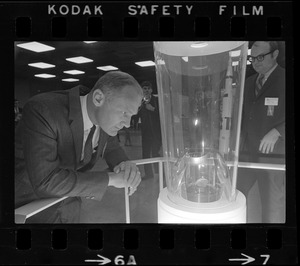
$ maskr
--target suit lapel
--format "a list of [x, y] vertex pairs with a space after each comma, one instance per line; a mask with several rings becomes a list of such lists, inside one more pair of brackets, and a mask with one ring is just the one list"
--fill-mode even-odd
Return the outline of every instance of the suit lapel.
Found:
[[79, 90], [79, 86], [77, 86], [70, 90], [69, 95], [69, 120], [72, 133], [75, 150], [76, 160], [76, 167], [78, 166], [77, 165], [80, 161], [82, 148], [83, 140], [83, 120], [81, 107]]
[[270, 87], [271, 84], [274, 84], [274, 79], [275, 79], [279, 68], [278, 65], [277, 65], [275, 69], [273, 71], [269, 76], [268, 78], [263, 85], [258, 95], [258, 97], [263, 93], [267, 91]]
[[256, 100], [259, 96], [261, 91], [261, 89], [258, 95], [256, 95], [256, 82], [258, 75], [257, 73], [253, 78], [252, 82], [253, 86], [252, 84], [251, 89], [249, 93], [251, 93], [251, 96], [252, 100]]

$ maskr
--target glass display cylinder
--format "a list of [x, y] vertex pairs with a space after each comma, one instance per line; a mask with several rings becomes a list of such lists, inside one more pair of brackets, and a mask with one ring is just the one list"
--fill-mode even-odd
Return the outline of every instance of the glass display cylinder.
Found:
[[238, 161], [238, 154], [244, 83], [248, 48], [248, 43], [236, 41], [232, 42], [223, 41], [221, 42], [154, 42], [154, 49], [159, 100], [163, 143], [163, 155], [166, 160], [165, 167], [165, 174], [169, 198], [176, 203], [205, 203], [217, 201], [223, 196], [229, 201], [234, 200], [236, 195], [236, 184]]

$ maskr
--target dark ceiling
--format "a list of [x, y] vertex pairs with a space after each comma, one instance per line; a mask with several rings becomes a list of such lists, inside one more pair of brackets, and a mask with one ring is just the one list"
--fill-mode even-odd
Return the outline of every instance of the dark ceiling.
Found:
[[[99, 41], [95, 43], [87, 44], [82, 41], [58, 42], [48, 42], [38, 41], [41, 43], [55, 47], [55, 50], [37, 53], [26, 49], [21, 48], [16, 45], [23, 42], [15, 42], [15, 79], [23, 80], [32, 84], [37, 84], [47, 81], [52, 83], [53, 90], [70, 88], [79, 84], [92, 87], [99, 78], [107, 72], [95, 68], [100, 66], [113, 65], [121, 70], [130, 74], [136, 78], [138, 82], [149, 80], [155, 83], [155, 66], [141, 67], [134, 63], [138, 61], [154, 60], [153, 42], [115, 42]], [[93, 62], [81, 64], [77, 64], [66, 60], [68, 57], [83, 56], [94, 60]], [[55, 68], [41, 69], [29, 66], [28, 63], [42, 62], [55, 65]], [[33, 76], [41, 73], [55, 74], [56, 78], [44, 79]], [[62, 72], [75, 69], [86, 72], [80, 75], [71, 75]], [[65, 82], [61, 80], [65, 78], [78, 78], [79, 82]], [[44, 90], [41, 86], [40, 90]]]
[[[85, 43], [82, 41], [68, 41], [70, 42], [56, 41], [48, 42], [38, 41], [40, 42], [55, 47], [55, 50], [38, 53], [21, 48], [16, 45], [23, 42], [15, 42], [15, 77], [18, 84], [15, 88], [15, 94], [19, 94], [17, 90], [22, 90], [25, 86], [30, 89], [25, 98], [29, 97], [35, 94], [51, 90], [69, 89], [79, 84], [92, 88], [96, 81], [107, 72], [97, 69], [96, 67], [108, 65], [112, 65], [116, 67], [120, 70], [128, 73], [135, 77], [139, 83], [148, 80], [152, 82], [153, 86], [153, 92], [157, 93], [156, 83], [155, 66], [141, 67], [134, 63], [138, 61], [154, 60], [153, 42], [116, 42], [100, 41], [90, 44]], [[67, 61], [67, 57], [83, 56], [94, 60], [92, 63], [78, 64]], [[56, 65], [54, 68], [45, 69], [41, 69], [29, 66], [28, 63], [42, 62]], [[279, 63], [284, 66], [285, 57], [284, 54], [284, 43], [280, 41], [280, 56]], [[46, 79], [35, 77], [34, 74], [46, 73], [55, 75], [55, 78]], [[62, 72], [75, 69], [86, 72], [80, 75], [71, 75]], [[78, 78], [79, 82], [65, 82], [61, 80], [65, 78]], [[247, 74], [251, 74], [253, 70], [250, 65]], [[249, 42], [250, 48], [253, 42]]]

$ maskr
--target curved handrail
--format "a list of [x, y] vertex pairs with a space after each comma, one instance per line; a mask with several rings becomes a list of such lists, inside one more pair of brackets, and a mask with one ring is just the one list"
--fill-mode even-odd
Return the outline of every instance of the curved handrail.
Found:
[[[52, 198], [37, 200], [29, 203], [16, 209], [15, 210], [15, 223], [25, 223], [25, 220], [34, 215], [67, 198], [66, 196], [61, 198]], [[164, 189], [163, 188], [163, 163], [168, 160], [164, 157], [157, 157], [153, 158], [132, 160], [130, 161], [137, 165], [141, 165], [155, 163], [159, 163], [159, 176], [160, 190]], [[286, 169], [285, 164], [273, 164], [257, 163], [239, 162], [238, 165], [239, 168], [262, 169], [274, 170], [285, 171]], [[128, 197], [127, 199], [125, 198], [125, 204], [128, 204], [126, 214], [126, 222], [130, 222], [129, 212], [129, 196], [125, 187], [125, 197]], [[227, 166], [230, 167], [234, 166], [233, 162], [227, 162]]]

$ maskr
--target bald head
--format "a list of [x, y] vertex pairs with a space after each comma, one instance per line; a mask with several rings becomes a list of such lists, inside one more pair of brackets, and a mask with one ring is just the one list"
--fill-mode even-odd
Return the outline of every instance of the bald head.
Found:
[[108, 98], [116, 96], [121, 93], [121, 91], [125, 88], [123, 87], [128, 87], [132, 88], [132, 90], [136, 92], [137, 95], [143, 96], [143, 91], [141, 87], [134, 77], [127, 73], [120, 71], [110, 71], [104, 75], [97, 81], [92, 90], [93, 91], [97, 89], [100, 89], [104, 94]]
[[87, 100], [87, 108], [90, 119], [94, 125], [99, 125], [109, 136], [115, 136], [118, 131], [124, 127], [129, 127], [130, 125], [131, 116], [137, 113], [142, 101], [143, 95], [143, 90], [135, 79], [129, 74], [119, 71], [113, 71], [106, 74], [99, 79], [89, 94]]

